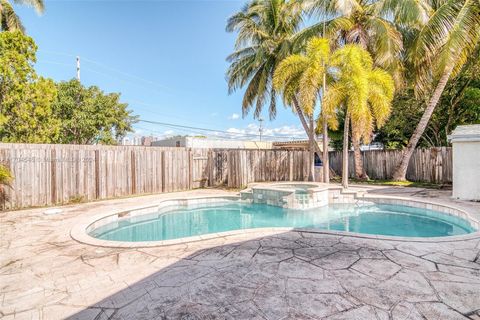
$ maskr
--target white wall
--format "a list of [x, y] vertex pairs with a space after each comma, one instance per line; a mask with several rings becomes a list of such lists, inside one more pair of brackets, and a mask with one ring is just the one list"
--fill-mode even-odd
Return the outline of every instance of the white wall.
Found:
[[452, 141], [453, 153], [453, 197], [464, 200], [475, 200], [480, 201], [480, 141]]
[[189, 146], [187, 147], [196, 148], [231, 148], [233, 149], [244, 148], [244, 142], [242, 141], [228, 140], [217, 140], [209, 139], [193, 138], [189, 138]]
[[177, 147], [177, 141], [181, 142], [180, 143], [179, 147], [188, 147], [186, 144], [185, 137], [180, 137], [176, 138], [171, 138], [162, 140], [152, 141], [152, 146], [163, 147]]
[[268, 141], [250, 141], [230, 140], [210, 139], [191, 137], [178, 137], [180, 138], [175, 138], [160, 140], [152, 142], [152, 146], [167, 147], [177, 147], [176, 142], [180, 140], [180, 147], [195, 148], [205, 148], [246, 149], [272, 149], [272, 143]]

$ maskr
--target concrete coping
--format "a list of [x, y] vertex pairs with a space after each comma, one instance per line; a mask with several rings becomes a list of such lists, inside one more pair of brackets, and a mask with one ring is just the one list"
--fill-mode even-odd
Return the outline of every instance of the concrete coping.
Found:
[[[112, 222], [154, 213], [164, 214], [174, 207], [186, 207], [199, 204], [204, 205], [231, 202], [241, 202], [240, 196], [208, 196], [165, 199], [153, 205], [141, 207], [125, 211], [110, 213], [106, 212], [90, 217], [84, 217], [72, 229], [70, 233], [72, 238], [77, 241], [86, 244], [103, 247], [130, 248], [152, 247], [182, 244], [211, 239], [241, 234], [271, 234], [295, 231], [323, 234], [347, 236], [368, 239], [417, 242], [431, 242], [462, 241], [480, 237], [480, 222], [467, 212], [461, 209], [451, 206], [424, 200], [410, 198], [379, 195], [367, 195], [349, 191], [341, 193], [352, 195], [357, 202], [372, 202], [378, 204], [384, 204], [401, 205], [437, 211], [447, 215], [455, 216], [467, 221], [477, 231], [464, 235], [440, 237], [406, 237], [375, 235], [342, 231], [336, 231], [302, 228], [263, 228], [243, 229], [168, 240], [136, 242], [111, 241], [95, 238], [88, 234], [92, 230]], [[330, 190], [338, 190], [343, 188], [336, 186], [326, 186]]]

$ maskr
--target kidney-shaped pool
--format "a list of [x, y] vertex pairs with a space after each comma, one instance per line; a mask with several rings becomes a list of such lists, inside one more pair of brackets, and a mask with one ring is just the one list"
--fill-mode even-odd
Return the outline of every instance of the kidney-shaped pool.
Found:
[[304, 210], [296, 210], [267, 205], [241, 202], [233, 202], [223, 203], [219, 202], [214, 204], [193, 206], [181, 209], [175, 208], [118, 220], [102, 225], [89, 231], [90, 236], [103, 240], [132, 242], [168, 240], [235, 230], [278, 227], [305, 228], [324, 230], [343, 231], [375, 235], [410, 237], [439, 237], [468, 234], [475, 231], [468, 221], [458, 217], [431, 210], [407, 206], [386, 204], [372, 204], [359, 206], [352, 204], [332, 204], [320, 208]]

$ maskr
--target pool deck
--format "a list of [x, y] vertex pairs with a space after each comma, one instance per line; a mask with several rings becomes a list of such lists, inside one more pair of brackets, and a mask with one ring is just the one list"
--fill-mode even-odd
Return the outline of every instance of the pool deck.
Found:
[[[44, 215], [45, 208], [0, 213], [0, 319], [256, 319], [468, 319], [480, 320], [480, 237], [457, 241], [430, 242], [396, 241], [317, 233], [273, 230], [227, 236], [195, 242], [163, 247], [135, 248], [103, 248], [79, 243], [71, 238], [70, 231], [81, 219], [101, 213], [133, 209], [165, 198], [236, 194], [222, 190], [204, 189], [187, 192], [156, 195], [65, 206], [61, 215]], [[442, 204], [450, 204], [465, 210], [480, 219], [480, 203], [450, 200], [450, 191], [395, 187], [361, 186], [367, 193], [418, 198]]]

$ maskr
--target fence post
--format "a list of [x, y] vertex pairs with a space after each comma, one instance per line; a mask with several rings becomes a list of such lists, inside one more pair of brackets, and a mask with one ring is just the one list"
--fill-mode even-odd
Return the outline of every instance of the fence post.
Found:
[[131, 193], [132, 195], [136, 193], [136, 164], [135, 151], [133, 150], [131, 150]]
[[193, 185], [193, 153], [191, 148], [189, 148], [188, 151], [188, 169], [189, 173], [188, 182], [188, 190], [191, 190]]
[[95, 198], [98, 199], [100, 198], [100, 150], [96, 149], [98, 150], [95, 150]]
[[56, 151], [53, 147], [51, 150], [51, 157], [50, 161], [51, 171], [51, 202], [52, 204], [56, 204], [56, 178]]
[[289, 181], [293, 181], [293, 153], [296, 151], [290, 151], [288, 154], [289, 170]]
[[161, 175], [162, 189], [162, 193], [165, 192], [165, 154], [164, 156], [165, 151], [162, 151], [161, 154]]
[[208, 176], [207, 186], [212, 187], [213, 183], [212, 184], [213, 178], [213, 150], [211, 149], [209, 149], [207, 153], [207, 166], [206, 164], [207, 172], [207, 178]]

